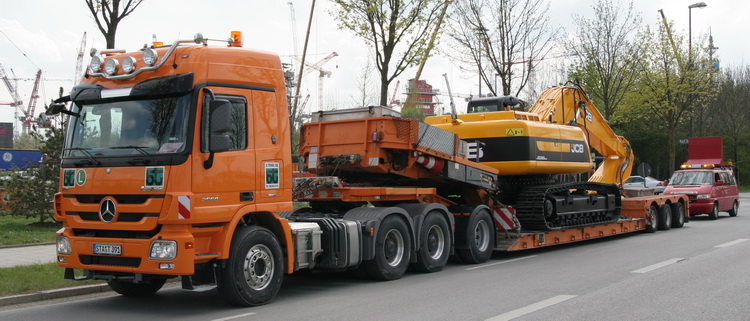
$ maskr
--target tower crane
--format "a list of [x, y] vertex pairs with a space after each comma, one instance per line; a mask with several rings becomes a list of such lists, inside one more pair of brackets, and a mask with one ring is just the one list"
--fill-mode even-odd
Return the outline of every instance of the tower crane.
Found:
[[76, 62], [76, 67], [73, 80], [74, 81], [74, 85], [77, 85], [79, 82], [82, 74], [82, 70], [83, 58], [86, 45], [86, 41], [87, 33], [85, 32], [84, 31], [83, 35], [80, 46], [79, 45]]
[[[17, 90], [10, 80], [1, 63], [0, 66], [0, 76], [8, 90], [13, 100], [11, 103], [3, 103], [17, 108], [16, 110], [15, 119], [21, 121], [23, 125], [23, 133], [29, 133], [31, 124], [38, 121], [34, 115], [37, 100], [39, 97], [38, 92], [41, 80], [42, 80], [42, 70], [38, 69], [36, 76], [33, 89], [29, 99], [28, 107], [24, 108], [22, 99], [21, 100]], [[22, 110], [23, 116], [18, 116], [18, 109]]]
[[304, 76], [315, 70], [319, 72], [318, 91], [318, 106], [319, 110], [323, 110], [323, 81], [324, 77], [331, 77], [332, 72], [322, 68], [322, 64], [323, 65], [338, 55], [336, 52], [333, 52], [316, 63], [305, 62], [305, 64], [308, 68], [303, 71], [303, 76]]
[[394, 89], [389, 103], [391, 107], [398, 106], [402, 105], [400, 100], [396, 100], [396, 95], [400, 86], [400, 80], [397, 80], [397, 82]]

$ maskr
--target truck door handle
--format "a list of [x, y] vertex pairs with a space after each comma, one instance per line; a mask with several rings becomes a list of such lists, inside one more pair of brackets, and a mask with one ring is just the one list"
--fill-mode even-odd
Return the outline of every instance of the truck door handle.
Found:
[[241, 192], [240, 195], [240, 201], [252, 201], [254, 200], [254, 196], [253, 192]]

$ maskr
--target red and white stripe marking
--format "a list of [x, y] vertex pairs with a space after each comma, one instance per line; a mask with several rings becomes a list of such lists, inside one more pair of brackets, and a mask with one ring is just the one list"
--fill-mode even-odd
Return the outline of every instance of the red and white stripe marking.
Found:
[[445, 164], [444, 160], [429, 156], [420, 156], [417, 158], [417, 162], [427, 169], [433, 174], [437, 175], [441, 172]]
[[190, 198], [189, 196], [178, 196], [178, 218], [181, 219], [189, 219], [191, 215], [191, 211]]
[[514, 212], [512, 208], [495, 208], [493, 214], [494, 220], [497, 228], [500, 230], [510, 230], [514, 228], [513, 218]]

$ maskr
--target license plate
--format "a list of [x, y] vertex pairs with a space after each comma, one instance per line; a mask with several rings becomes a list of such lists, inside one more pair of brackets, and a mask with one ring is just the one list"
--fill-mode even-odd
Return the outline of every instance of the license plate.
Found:
[[94, 244], [93, 252], [94, 254], [115, 255], [120, 255], [122, 254], [122, 250], [121, 245], [109, 244]]

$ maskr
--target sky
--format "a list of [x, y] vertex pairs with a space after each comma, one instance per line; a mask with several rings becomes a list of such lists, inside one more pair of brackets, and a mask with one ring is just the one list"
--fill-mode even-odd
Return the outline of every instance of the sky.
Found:
[[[295, 14], [299, 50], [301, 55], [312, 0], [214, 0], [210, 1], [188, 0], [145, 0], [134, 12], [120, 23], [115, 46], [132, 52], [151, 42], [153, 34], [166, 45], [178, 39], [190, 39], [198, 32], [211, 39], [227, 39], [231, 30], [243, 31], [244, 47], [279, 53], [283, 62], [289, 62], [293, 53], [293, 36], [289, 2], [293, 3]], [[57, 97], [61, 86], [67, 95], [73, 84], [77, 54], [85, 31], [87, 36], [83, 64], [88, 65], [90, 48], [105, 49], [105, 42], [83, 0], [0, 0], [0, 63], [11, 78], [32, 79], [39, 68], [44, 71], [44, 80], [35, 114], [41, 112], [49, 101]], [[322, 66], [332, 74], [323, 81], [324, 105], [339, 108], [355, 107], [356, 96], [361, 95], [356, 85], [371, 51], [364, 41], [347, 30], [339, 30], [332, 16], [333, 3], [329, 0], [318, 0], [314, 11], [307, 60], [317, 62], [333, 52], [339, 55]], [[708, 44], [699, 42], [711, 31], [722, 67], [743, 66], [750, 63], [750, 38], [747, 34], [750, 22], [744, 15], [750, 11], [750, 0], [706, 0], [707, 8], [692, 9], [693, 46]], [[449, 60], [438, 53], [427, 61], [421, 78], [446, 93], [443, 74], [447, 74], [452, 92], [462, 94], [478, 94], [477, 75], [464, 72]], [[697, 0], [633, 0], [635, 10], [641, 14], [644, 22], [653, 26], [661, 21], [657, 9], [663, 9], [666, 17], [674, 22], [675, 32], [687, 35], [689, 6]], [[575, 33], [572, 13], [590, 19], [593, 15], [590, 0], [550, 0], [550, 25], [562, 27], [569, 34]], [[311, 95], [305, 111], [318, 110], [318, 73], [312, 73], [303, 80], [302, 96]], [[18, 84], [20, 97], [27, 105], [34, 81], [21, 80]], [[0, 105], [0, 123], [13, 121], [14, 110], [6, 105]], [[405, 91], [404, 84], [417, 73], [414, 67], [406, 71], [398, 78], [401, 82], [397, 97]], [[11, 101], [10, 95], [4, 85], [0, 85], [0, 104]], [[568, 65], [571, 58], [558, 58], [554, 65]], [[459, 112], [466, 109], [463, 100], [455, 98]], [[554, 85], [567, 79], [543, 79]], [[394, 90], [395, 80], [389, 89], [389, 98]], [[447, 96], [439, 96], [441, 100], [447, 104]]]

